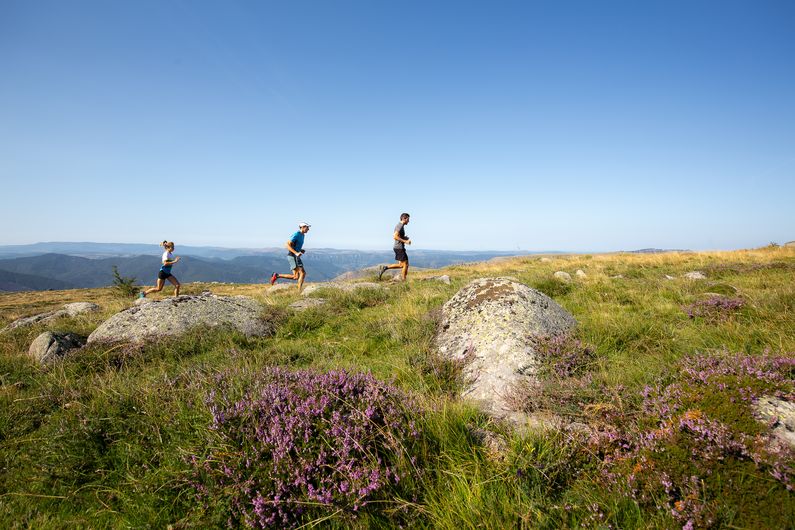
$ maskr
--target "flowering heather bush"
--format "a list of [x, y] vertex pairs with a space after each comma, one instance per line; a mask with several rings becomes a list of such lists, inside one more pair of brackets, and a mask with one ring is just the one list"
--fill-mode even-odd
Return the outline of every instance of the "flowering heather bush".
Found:
[[539, 368], [539, 375], [560, 378], [578, 376], [584, 373], [595, 358], [594, 349], [570, 335], [547, 336], [538, 338], [535, 343]]
[[515, 409], [530, 413], [540, 410], [551, 409], [562, 414], [581, 415], [584, 404], [601, 399], [602, 395], [601, 389], [595, 388], [588, 369], [595, 359], [594, 349], [569, 335], [539, 337], [535, 340], [537, 380], [528, 380], [515, 385], [506, 399]]
[[207, 399], [212, 415], [213, 448], [206, 459], [193, 458], [197, 476], [196, 489], [204, 500], [218, 497], [230, 499], [230, 526], [244, 525], [257, 528], [297, 526], [303, 518], [336, 513], [354, 515], [377, 499], [383, 502], [386, 492], [414, 472], [411, 451], [418, 434], [409, 411], [413, 408], [411, 402], [395, 388], [368, 375], [334, 371], [322, 374], [309, 371], [292, 372], [274, 367], [259, 375], [249, 388], [241, 392], [232, 388], [233, 378], [219, 375], [218, 388]]
[[[638, 432], [632, 434], [611, 432], [598, 433], [596, 442], [605, 456], [604, 480], [609, 487], [633, 498], [642, 505], [667, 510], [685, 528], [708, 527], [722, 523], [721, 503], [729, 495], [738, 495], [735, 505], [742, 505], [741, 496], [762, 499], [776, 499], [775, 494], [785, 506], [795, 484], [795, 455], [770, 436], [765, 426], [753, 419], [750, 405], [762, 395], [774, 395], [784, 399], [795, 399], [795, 356], [752, 356], [724, 353], [716, 356], [696, 355], [685, 358], [681, 363], [681, 378], [676, 382], [655, 388], [647, 387], [643, 391], [645, 420]], [[775, 505], [770, 511], [786, 519], [786, 513]], [[755, 517], [753, 514], [734, 514], [738, 517]], [[758, 526], [757, 521], [740, 526]]]
[[682, 308], [692, 320], [697, 317], [703, 318], [711, 322], [723, 322], [729, 319], [732, 314], [744, 306], [744, 301], [738, 297], [710, 296], [709, 298], [698, 301]]

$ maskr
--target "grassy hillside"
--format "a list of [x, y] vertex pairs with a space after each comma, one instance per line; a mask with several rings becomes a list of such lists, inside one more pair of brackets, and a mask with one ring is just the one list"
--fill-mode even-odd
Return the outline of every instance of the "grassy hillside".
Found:
[[[419, 279], [440, 273], [428, 270], [384, 291], [318, 292], [331, 303], [299, 314], [289, 314], [285, 307], [299, 297], [292, 291], [269, 294], [264, 285], [185, 285], [187, 294], [209, 288], [218, 294], [245, 294], [261, 300], [281, 326], [274, 337], [254, 340], [219, 330], [145, 346], [91, 346], [46, 369], [26, 358], [27, 346], [44, 327], [21, 329], [0, 336], [0, 517], [3, 527], [218, 527], [245, 521], [238, 503], [252, 495], [252, 482], [285, 488], [286, 477], [309, 496], [291, 499], [291, 505], [259, 499], [255, 515], [275, 526], [466, 528], [675, 528], [684, 526], [730, 528], [788, 528], [795, 519], [795, 460], [789, 452], [769, 449], [765, 426], [751, 417], [750, 404], [760, 394], [795, 399], [795, 248], [769, 248], [734, 252], [528, 257], [444, 268], [453, 285]], [[544, 349], [541, 386], [516, 392], [517, 407], [574, 426], [517, 435], [456, 398], [461, 382], [461, 367], [437, 357], [431, 347], [438, 308], [471, 278], [508, 275], [553, 297], [580, 322], [574, 337]], [[51, 328], [89, 334], [103, 319], [131, 304], [106, 289], [0, 294], [0, 324], [74, 301], [95, 301], [104, 308], [101, 314], [63, 320]], [[252, 441], [265, 439], [292, 414], [332, 425], [330, 432], [342, 438], [293, 440], [278, 461], [277, 441], [266, 455]], [[317, 415], [316, 391], [344, 393], [340, 407], [376, 408], [387, 422], [344, 425]], [[330, 458], [356, 435], [361, 451], [355, 463]], [[582, 269], [588, 277], [561, 284], [551, 274]], [[683, 273], [703, 270], [707, 280], [685, 280]], [[291, 475], [300, 463], [311, 480]], [[305, 390], [272, 394], [286, 385]], [[363, 484], [360, 466], [370, 472], [370, 483]], [[297, 376], [273, 370], [274, 366], [299, 371]], [[352, 374], [370, 373], [376, 380], [352, 378]], [[341, 369], [349, 375], [323, 375]]]

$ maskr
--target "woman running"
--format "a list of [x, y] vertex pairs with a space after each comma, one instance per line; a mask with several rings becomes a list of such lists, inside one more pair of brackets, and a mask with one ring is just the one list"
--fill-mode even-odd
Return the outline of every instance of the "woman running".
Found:
[[179, 296], [180, 288], [181, 284], [171, 272], [172, 266], [176, 263], [180, 261], [180, 257], [174, 257], [173, 252], [175, 247], [173, 242], [164, 241], [160, 244], [165, 250], [162, 256], [162, 265], [158, 273], [158, 277], [156, 287], [151, 288], [141, 292], [140, 297], [143, 298], [149, 293], [162, 291], [166, 278], [175, 286], [175, 297]]

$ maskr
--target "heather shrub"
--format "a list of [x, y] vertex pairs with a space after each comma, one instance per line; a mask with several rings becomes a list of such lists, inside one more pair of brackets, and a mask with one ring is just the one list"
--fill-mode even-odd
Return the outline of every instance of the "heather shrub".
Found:
[[297, 526], [304, 522], [333, 515], [337, 518], [353, 518], [360, 514], [398, 509], [397, 499], [408, 493], [417, 474], [413, 456], [419, 435], [410, 411], [416, 409], [408, 398], [395, 388], [368, 375], [337, 371], [322, 373], [271, 368], [259, 374], [241, 388], [239, 374], [222, 375], [207, 400], [212, 416], [210, 450], [205, 458], [193, 457], [196, 474], [195, 488], [206, 503], [218, 497], [228, 499], [228, 524], [260, 528]]
[[535, 370], [536, 379], [524, 381], [515, 385], [507, 398], [509, 403], [515, 408], [529, 413], [541, 410], [549, 410], [566, 415], [581, 415], [584, 405], [600, 400], [604, 391], [594, 382], [589, 370], [595, 359], [594, 349], [571, 335], [543, 336], [535, 340], [536, 359]]
[[[637, 432], [603, 432], [594, 437], [606, 464], [603, 479], [608, 488], [619, 494], [629, 496], [646, 509], [664, 509], [685, 528], [704, 527], [733, 524], [743, 527], [773, 526], [782, 527], [795, 516], [791, 495], [795, 481], [795, 455], [767, 433], [767, 427], [753, 418], [751, 406], [761, 395], [771, 395], [790, 400], [795, 398], [795, 356], [754, 356], [724, 353], [717, 355], [694, 355], [684, 358], [679, 367], [681, 376], [668, 384], [644, 388], [642, 414]], [[741, 513], [732, 512], [723, 507], [741, 505], [749, 498], [755, 499], [756, 506]]]
[[571, 335], [565, 334], [561, 335], [540, 337], [535, 340], [536, 358], [538, 365], [538, 372], [540, 376], [550, 378], [562, 378], [583, 375], [595, 359], [594, 349]]
[[738, 297], [730, 297], [714, 295], [705, 299], [699, 300], [682, 308], [691, 319], [702, 318], [709, 322], [716, 323], [726, 321], [738, 310], [744, 306], [744, 301]]

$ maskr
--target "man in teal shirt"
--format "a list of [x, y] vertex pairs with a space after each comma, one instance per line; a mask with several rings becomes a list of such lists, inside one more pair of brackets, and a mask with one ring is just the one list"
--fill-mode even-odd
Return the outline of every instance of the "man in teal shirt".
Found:
[[310, 225], [304, 222], [299, 222], [298, 229], [285, 244], [288, 251], [287, 257], [292, 273], [291, 275], [279, 274], [273, 271], [270, 282], [273, 286], [279, 278], [283, 279], [298, 280], [298, 290], [301, 291], [305, 277], [305, 271], [301, 257], [306, 252], [303, 248], [305, 234], [309, 231]]

